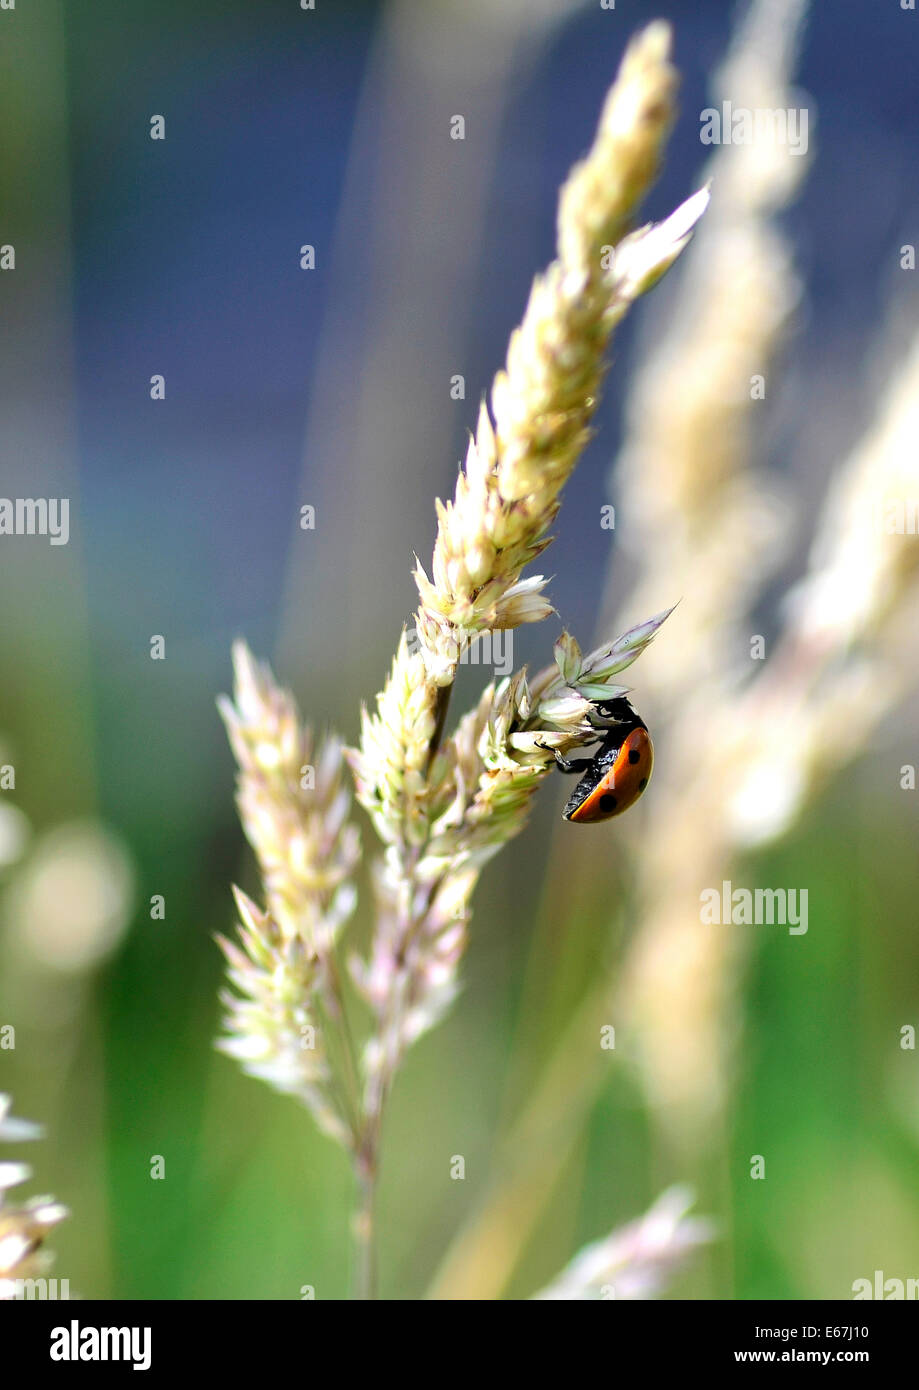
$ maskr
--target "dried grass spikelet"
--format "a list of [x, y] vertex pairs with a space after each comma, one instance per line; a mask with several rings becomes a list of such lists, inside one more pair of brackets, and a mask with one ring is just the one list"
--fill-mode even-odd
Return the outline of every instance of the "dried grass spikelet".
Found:
[[659, 1296], [693, 1251], [713, 1239], [714, 1229], [709, 1221], [687, 1215], [695, 1199], [687, 1188], [675, 1187], [664, 1192], [643, 1216], [582, 1249], [555, 1281], [533, 1297], [540, 1300], [591, 1301], [614, 1298], [629, 1300], [653, 1298]]
[[[597, 740], [591, 700], [616, 698], [626, 689], [613, 681], [645, 652], [670, 614], [670, 609], [630, 629], [614, 641], [583, 657], [576, 641], [566, 632], [556, 645], [556, 663], [529, 679], [524, 671], [485, 689], [475, 710], [465, 715], [434, 761], [429, 777], [428, 830], [423, 842], [412, 848], [410, 873], [399, 847], [391, 844], [377, 879], [379, 913], [370, 962], [351, 961], [357, 986], [377, 1013], [378, 1029], [366, 1055], [372, 1109], [380, 1102], [388, 1081], [407, 1047], [439, 1020], [457, 992], [457, 968], [465, 946], [471, 896], [483, 867], [525, 824], [537, 788], [554, 765], [550, 749], [566, 750]], [[363, 749], [349, 751], [360, 799], [371, 806], [373, 798]]]
[[418, 565], [417, 650], [404, 635], [375, 713], [363, 712], [360, 747], [349, 752], [358, 794], [387, 849], [378, 884], [380, 922], [369, 966], [354, 965], [356, 980], [378, 1012], [378, 1037], [367, 1053], [375, 1105], [407, 1041], [439, 1017], [455, 983], [446, 979], [461, 954], [471, 892], [482, 864], [523, 825], [534, 791], [551, 766], [551, 750], [589, 739], [588, 698], [553, 671], [538, 677], [532, 690], [524, 673], [486, 691], [476, 710], [443, 745], [440, 736], [449, 691], [462, 651], [478, 633], [542, 619], [551, 612], [541, 575], [521, 580], [521, 572], [549, 543], [548, 530], [559, 508], [559, 493], [588, 437], [610, 333], [635, 299], [655, 284], [684, 248], [709, 199], [703, 189], [661, 224], [626, 235], [634, 207], [653, 177], [673, 114], [674, 72], [669, 63], [669, 28], [654, 23], [631, 43], [607, 102], [593, 148], [573, 171], [560, 197], [558, 259], [534, 285], [523, 323], [512, 337], [506, 368], [496, 379], [492, 394], [493, 420], [484, 404], [454, 500], [440, 507], [431, 580]]
[[351, 798], [344, 776], [341, 741], [332, 735], [318, 744], [309, 728], [301, 724], [292, 695], [278, 687], [268, 667], [257, 664], [243, 641], [234, 645], [235, 704], [223, 696], [218, 702], [239, 767], [237, 803], [245, 833], [256, 854], [264, 883], [269, 913], [288, 937], [298, 936], [321, 952], [330, 946], [353, 909], [354, 893], [351, 879], [360, 854], [358, 830], [348, 822]]
[[[43, 1276], [54, 1258], [44, 1246], [50, 1230], [69, 1214], [66, 1208], [49, 1196], [34, 1197], [19, 1205], [12, 1203], [6, 1194], [31, 1176], [31, 1169], [25, 1163], [0, 1161], [0, 1300], [12, 1300], [19, 1294], [18, 1281]], [[13, 1118], [10, 1113], [11, 1100], [8, 1095], [0, 1094], [0, 1142], [17, 1143], [42, 1137], [41, 1127]]]
[[423, 843], [428, 831], [430, 794], [426, 769], [436, 722], [435, 707], [436, 693], [430, 685], [421, 652], [411, 650], [407, 634], [403, 632], [388, 680], [377, 700], [377, 711], [372, 715], [362, 708], [360, 749], [349, 756], [356, 778], [358, 798], [368, 811], [383, 843], [402, 843], [406, 848]]
[[636, 203], [656, 170], [661, 146], [672, 119], [674, 74], [668, 60], [669, 28], [655, 23], [632, 41], [610, 95], [594, 145], [562, 191], [559, 218], [559, 259], [536, 281], [523, 323], [513, 336], [506, 370], [497, 376], [492, 396], [494, 425], [485, 406], [453, 502], [441, 506], [431, 580], [419, 566], [416, 573], [422, 604], [416, 617], [417, 651], [404, 637], [375, 714], [363, 717], [361, 745], [354, 759], [360, 795], [384, 840], [405, 858], [423, 842], [436, 815], [436, 769], [427, 767], [444, 708], [442, 691], [449, 688], [464, 647], [477, 633], [542, 619], [551, 612], [541, 575], [521, 580], [521, 570], [549, 544], [548, 529], [559, 508], [559, 494], [587, 438], [603, 370], [603, 354], [613, 327], [637, 296], [649, 289], [680, 254], [709, 199], [704, 189], [663, 223], [623, 236]]
[[669, 62], [669, 26], [656, 22], [632, 40], [608, 98], [592, 150], [572, 171], [559, 197], [558, 258], [534, 283], [523, 322], [511, 337], [506, 367], [495, 379], [491, 399], [493, 422], [484, 403], [453, 501], [440, 505], [431, 579], [419, 563], [415, 573], [421, 602], [416, 626], [429, 677], [438, 684], [450, 684], [465, 646], [477, 633], [543, 619], [550, 611], [540, 575], [521, 582], [521, 571], [545, 549], [563, 486], [586, 442], [604, 371], [603, 357], [611, 332], [635, 299], [651, 287], [681, 251], [708, 197], [699, 194], [663, 225], [626, 236], [633, 211], [655, 176], [663, 143], [672, 121], [676, 75]]
[[240, 946], [218, 937], [234, 988], [223, 993], [225, 1035], [216, 1046], [239, 1061], [246, 1072], [299, 1099], [310, 1109], [323, 1131], [344, 1143], [354, 1142], [346, 1104], [329, 1063], [326, 1021], [340, 1026], [344, 1012], [333, 947], [357, 900], [352, 878], [360, 854], [357, 830], [348, 821], [351, 799], [345, 780], [342, 744], [332, 735], [319, 743], [300, 721], [292, 695], [277, 686], [268, 667], [256, 664], [243, 642], [234, 644], [235, 703], [223, 698], [218, 702], [239, 766], [237, 798], [242, 824], [257, 856], [268, 901], [265, 913], [237, 889]]
[[317, 1007], [322, 963], [301, 936], [286, 936], [276, 921], [261, 910], [238, 889], [234, 890], [241, 923], [238, 929], [240, 945], [221, 937], [216, 938], [228, 962], [228, 978], [233, 988], [222, 991], [220, 997], [225, 1010], [223, 1026], [226, 1035], [216, 1042], [217, 1049], [238, 1061], [247, 1074], [265, 1081], [279, 1092], [295, 1096], [310, 1110], [322, 1132], [348, 1146], [352, 1138], [333, 1081]]

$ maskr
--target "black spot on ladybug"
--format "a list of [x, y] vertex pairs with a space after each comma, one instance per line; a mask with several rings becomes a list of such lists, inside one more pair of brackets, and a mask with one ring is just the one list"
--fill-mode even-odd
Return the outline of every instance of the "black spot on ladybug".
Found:
[[631, 749], [628, 756], [630, 764], [636, 764], [640, 758], [640, 752], [636, 749]]
[[604, 794], [600, 799], [599, 803], [601, 810], [605, 812], [615, 810], [617, 805], [616, 798], [609, 794]]
[[639, 785], [639, 792], [643, 792], [647, 785], [648, 779], [646, 778], [641, 778]]

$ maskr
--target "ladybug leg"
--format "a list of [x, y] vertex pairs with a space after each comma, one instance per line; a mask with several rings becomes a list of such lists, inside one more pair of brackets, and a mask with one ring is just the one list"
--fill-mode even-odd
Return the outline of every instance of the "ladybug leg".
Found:
[[589, 758], [567, 759], [556, 749], [552, 749], [537, 740], [537, 746], [544, 750], [553, 752], [558, 770], [566, 774], [581, 774], [587, 771], [593, 764], [593, 759]]
[[604, 716], [597, 711], [591, 710], [587, 716], [588, 722], [595, 728], [607, 731], [611, 729], [619, 727], [626, 728], [630, 726], [630, 721], [610, 715], [611, 716]]
[[554, 750], [556, 763], [559, 771], [565, 774], [582, 774], [592, 767], [594, 760], [590, 758], [567, 759], [556, 750]]
[[594, 727], [607, 730], [617, 727], [632, 727], [636, 720], [636, 715], [628, 700], [622, 696], [612, 700], [595, 702], [594, 706], [588, 713], [588, 720]]

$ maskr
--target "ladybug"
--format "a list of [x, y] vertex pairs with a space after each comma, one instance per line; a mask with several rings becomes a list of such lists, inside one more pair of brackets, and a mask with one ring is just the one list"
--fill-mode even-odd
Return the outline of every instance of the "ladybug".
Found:
[[607, 820], [627, 810], [642, 794], [650, 780], [653, 764], [653, 746], [647, 727], [623, 696], [609, 702], [597, 702], [597, 712], [603, 719], [604, 733], [594, 757], [568, 760], [555, 750], [555, 760], [561, 772], [568, 774], [583, 774], [562, 812], [564, 819], [576, 823], [593, 823]]

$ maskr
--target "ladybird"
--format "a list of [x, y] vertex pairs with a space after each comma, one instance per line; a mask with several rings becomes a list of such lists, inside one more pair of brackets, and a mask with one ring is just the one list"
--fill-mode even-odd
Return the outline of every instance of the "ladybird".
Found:
[[596, 703], [605, 731], [594, 757], [568, 760], [555, 750], [556, 764], [566, 774], [583, 774], [563, 811], [564, 819], [578, 824], [604, 821], [625, 811], [641, 796], [650, 779], [653, 766], [653, 746], [647, 727], [625, 698]]

